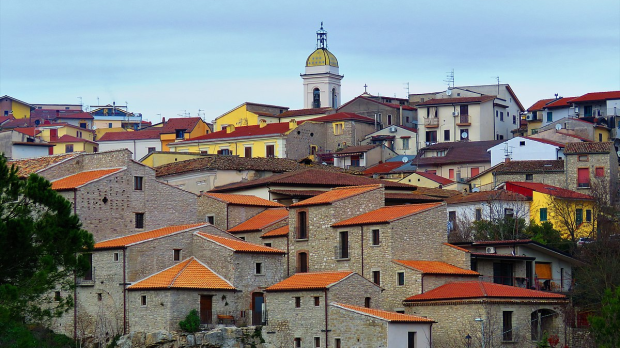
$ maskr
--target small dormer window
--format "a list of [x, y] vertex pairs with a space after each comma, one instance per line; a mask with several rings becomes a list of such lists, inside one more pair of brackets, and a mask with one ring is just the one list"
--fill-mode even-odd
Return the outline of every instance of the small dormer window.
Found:
[[175, 132], [176, 136], [176, 139], [182, 139], [184, 138], [185, 130], [181, 129], [177, 129]]

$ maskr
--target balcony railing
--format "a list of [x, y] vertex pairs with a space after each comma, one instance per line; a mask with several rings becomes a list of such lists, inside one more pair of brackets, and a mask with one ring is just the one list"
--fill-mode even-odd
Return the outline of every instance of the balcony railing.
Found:
[[484, 275], [480, 277], [481, 281], [507, 285], [534, 290], [554, 292], [567, 292], [572, 290], [571, 279], [544, 279], [519, 277], [490, 276]]
[[429, 127], [430, 128], [434, 127], [438, 127], [439, 123], [439, 119], [434, 117], [430, 117], [432, 118], [428, 118], [424, 119], [424, 123], [425, 127]]
[[460, 115], [459, 118], [457, 125], [469, 125], [471, 124], [470, 117], [469, 115]]
[[[243, 326], [253, 325], [252, 310], [245, 310], [241, 311], [200, 311], [201, 323], [200, 325], [202, 329], [210, 329], [216, 327], [217, 325], [232, 326], [240, 327]], [[257, 318], [258, 325], [262, 325], [264, 322], [261, 318]]]

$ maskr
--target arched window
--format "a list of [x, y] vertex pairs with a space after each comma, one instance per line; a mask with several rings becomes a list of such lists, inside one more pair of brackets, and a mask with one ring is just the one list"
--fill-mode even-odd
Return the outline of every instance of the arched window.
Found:
[[316, 87], [313, 91], [313, 108], [319, 108], [321, 107], [320, 94], [320, 90], [317, 88]]
[[337, 101], [337, 97], [336, 90], [334, 87], [332, 90], [332, 108], [336, 108], [338, 106]]

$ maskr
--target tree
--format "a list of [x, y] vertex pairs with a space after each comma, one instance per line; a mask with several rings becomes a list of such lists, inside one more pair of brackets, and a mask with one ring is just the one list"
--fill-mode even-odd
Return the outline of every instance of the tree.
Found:
[[597, 316], [591, 316], [587, 319], [591, 325], [591, 331], [594, 337], [598, 347], [605, 348], [614, 348], [620, 346], [620, 287], [617, 287], [614, 292], [610, 289], [606, 289], [602, 303], [601, 314]]
[[[0, 251], [0, 330], [0, 346], [16, 345], [16, 339], [7, 334], [7, 330], [18, 327], [26, 323], [43, 323], [47, 320], [61, 315], [73, 307], [73, 298], [70, 294], [74, 284], [74, 276], [84, 274], [90, 267], [87, 258], [82, 252], [91, 250], [94, 243], [92, 235], [81, 228], [79, 218], [73, 213], [71, 204], [51, 188], [49, 181], [35, 174], [31, 174], [27, 179], [20, 179], [14, 166], [8, 167], [6, 159], [0, 154]], [[62, 291], [67, 296], [57, 296], [54, 291]]]

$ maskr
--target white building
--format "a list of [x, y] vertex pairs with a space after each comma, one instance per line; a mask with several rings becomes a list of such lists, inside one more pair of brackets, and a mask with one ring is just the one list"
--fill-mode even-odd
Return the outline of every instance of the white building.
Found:
[[129, 131], [130, 132], [110, 132], [106, 133], [98, 140], [100, 151], [106, 151], [122, 149], [128, 149], [133, 153], [132, 159], [137, 161], [151, 152], [156, 151], [161, 151], [162, 149], [160, 137], [161, 129], [157, 129], [155, 130]]
[[496, 145], [488, 149], [491, 155], [491, 166], [495, 166], [499, 163], [504, 162], [506, 158], [519, 161], [528, 160], [556, 160], [564, 158], [563, 150], [564, 146], [562, 143], [552, 141], [544, 139], [539, 139], [527, 137], [516, 137]]

